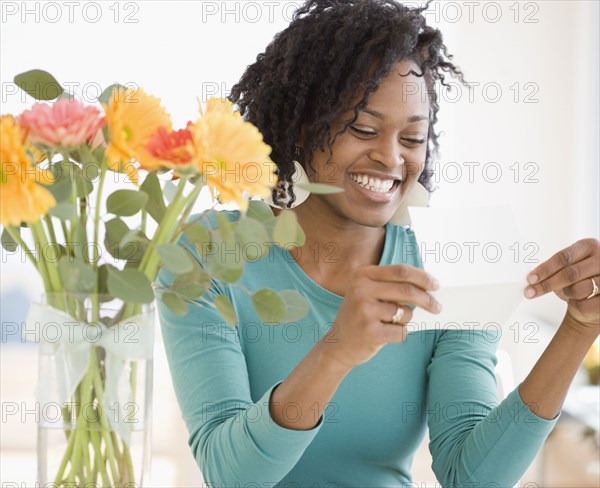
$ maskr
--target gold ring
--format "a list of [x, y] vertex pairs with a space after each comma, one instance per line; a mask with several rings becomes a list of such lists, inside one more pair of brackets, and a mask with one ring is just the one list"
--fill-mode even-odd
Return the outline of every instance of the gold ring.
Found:
[[398, 305], [397, 309], [391, 320], [391, 323], [396, 324], [396, 325], [399, 324], [402, 317], [404, 313], [404, 311], [402, 307]]
[[599, 287], [598, 286], [593, 278], [590, 278], [592, 282], [593, 289], [590, 295], [585, 298], [588, 299], [592, 298], [597, 295], [598, 295], [599, 291]]

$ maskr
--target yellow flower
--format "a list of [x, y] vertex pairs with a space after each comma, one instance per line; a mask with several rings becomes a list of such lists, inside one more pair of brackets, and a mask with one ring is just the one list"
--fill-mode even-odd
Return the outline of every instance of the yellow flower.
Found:
[[0, 117], [0, 224], [18, 226], [23, 222], [34, 223], [47, 213], [50, 208], [56, 206], [56, 201], [50, 192], [41, 183], [50, 184], [54, 181], [49, 170], [42, 170], [32, 163], [26, 153], [26, 133], [16, 122], [13, 116], [8, 115]]
[[226, 99], [209, 99], [204, 112], [198, 121], [190, 127], [193, 139], [195, 152], [194, 161], [199, 172], [203, 174], [213, 197], [217, 194], [221, 202], [226, 203], [233, 201], [237, 203], [243, 213], [248, 207], [247, 196], [268, 197], [277, 181], [275, 173], [277, 167], [269, 158], [271, 147], [263, 142], [263, 137], [256, 127], [244, 120], [239, 113], [233, 111], [233, 104]]
[[108, 105], [104, 104], [105, 116], [110, 138], [106, 153], [109, 168], [114, 171], [126, 173], [134, 184], [138, 184], [138, 169], [134, 162], [139, 163], [141, 169], [151, 171], [160, 167], [160, 161], [150, 155], [146, 147], [153, 134], [161, 127], [171, 131], [172, 125], [169, 115], [161, 105], [159, 99], [145, 93], [142, 89], [126, 88], [121, 87], [114, 91]]

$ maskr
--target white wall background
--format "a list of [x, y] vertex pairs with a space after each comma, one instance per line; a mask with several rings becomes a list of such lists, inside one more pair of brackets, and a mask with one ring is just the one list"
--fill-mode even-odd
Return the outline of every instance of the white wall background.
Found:
[[[517, 212], [524, 239], [538, 243], [540, 262], [580, 238], [599, 235], [599, 27], [599, 1], [554, 1], [434, 2], [428, 21], [441, 29], [455, 62], [462, 67], [468, 81], [478, 84], [470, 95], [466, 90], [442, 95], [439, 129], [443, 130], [439, 188], [431, 199], [434, 206], [512, 202]], [[289, 23], [293, 10], [301, 2], [201, 1], [16, 2], [4, 0], [1, 4], [0, 62], [1, 112], [15, 114], [32, 104], [12, 84], [13, 75], [37, 67], [51, 72], [63, 84], [90, 101], [111, 83], [135, 83], [161, 98], [178, 127], [196, 115], [198, 96], [224, 95], [275, 34]], [[155, 484], [183, 486], [199, 485], [200, 480], [186, 447], [186, 436], [172, 392], [160, 343], [156, 349]], [[35, 425], [2, 419], [2, 481], [33, 480]], [[34, 349], [2, 342], [2, 400], [31, 398], [36, 372]], [[2, 310], [9, 310], [8, 297], [31, 297], [42, 291], [39, 279], [23, 258], [3, 253], [0, 290], [4, 299]], [[542, 333], [536, 345], [502, 338], [513, 359], [517, 380], [522, 380], [550, 339]], [[559, 324], [565, 306], [555, 297], [549, 296], [524, 304], [517, 313], [540, 320], [551, 329]], [[471, 176], [467, 163], [479, 163]]]

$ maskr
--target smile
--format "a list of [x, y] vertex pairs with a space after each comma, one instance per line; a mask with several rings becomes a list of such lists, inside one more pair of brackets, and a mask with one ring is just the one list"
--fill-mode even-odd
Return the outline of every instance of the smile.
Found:
[[381, 179], [365, 174], [353, 173], [349, 175], [354, 187], [358, 189], [362, 194], [371, 200], [382, 202], [390, 201], [392, 197], [401, 184], [401, 180], [395, 179]]

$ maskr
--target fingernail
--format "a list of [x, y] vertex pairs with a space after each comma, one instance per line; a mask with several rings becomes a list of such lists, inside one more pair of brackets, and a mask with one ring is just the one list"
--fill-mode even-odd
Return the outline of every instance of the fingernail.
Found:
[[527, 278], [528, 283], [533, 284], [537, 282], [539, 278], [538, 275], [534, 274], [530, 275]]
[[531, 298], [535, 296], [536, 293], [534, 288], [530, 287], [527, 287], [525, 291], [525, 295], [527, 298]]
[[435, 278], [432, 283], [433, 290], [437, 290], [439, 287], [439, 283]]
[[442, 309], [442, 305], [438, 302], [437, 301], [435, 308], [435, 309], [437, 312], [441, 312]]

